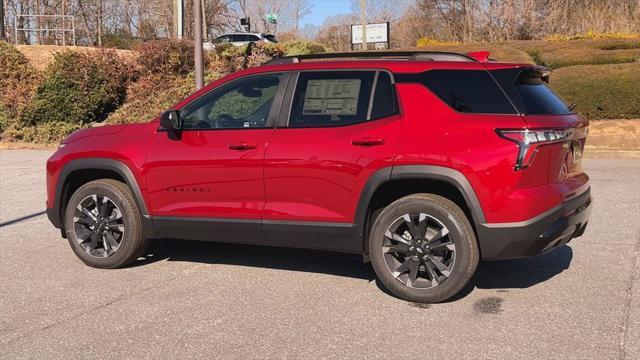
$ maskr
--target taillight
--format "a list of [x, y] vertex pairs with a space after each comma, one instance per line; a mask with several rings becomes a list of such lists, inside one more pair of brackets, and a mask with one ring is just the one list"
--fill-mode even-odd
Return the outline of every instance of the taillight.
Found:
[[517, 144], [519, 149], [516, 163], [515, 170], [520, 170], [526, 168], [531, 164], [539, 146], [561, 142], [573, 135], [574, 129], [532, 129], [517, 130], [507, 129], [503, 130], [499, 129], [497, 131], [498, 135]]

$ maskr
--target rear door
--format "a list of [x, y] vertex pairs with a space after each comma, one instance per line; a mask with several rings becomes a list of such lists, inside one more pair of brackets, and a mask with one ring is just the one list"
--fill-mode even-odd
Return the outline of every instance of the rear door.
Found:
[[263, 230], [272, 244], [352, 251], [358, 251], [362, 244], [356, 244], [357, 237], [352, 234], [357, 204], [365, 183], [376, 170], [393, 164], [400, 118], [391, 74], [385, 71], [308, 71], [292, 74], [279, 123], [265, 154], [265, 177], [266, 201], [263, 216]]

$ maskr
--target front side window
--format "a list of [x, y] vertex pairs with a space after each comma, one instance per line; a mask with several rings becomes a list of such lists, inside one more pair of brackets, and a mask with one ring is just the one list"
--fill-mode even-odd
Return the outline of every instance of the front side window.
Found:
[[235, 81], [230, 84], [214, 90], [186, 106], [181, 112], [183, 120], [183, 129], [225, 129], [258, 128], [266, 127], [266, 123], [282, 74], [270, 74], [268, 75], [255, 76]]
[[343, 71], [320, 71], [316, 72], [300, 73], [293, 100], [289, 123], [289, 127], [318, 127], [347, 125], [367, 120], [372, 87], [375, 75], [374, 71], [347, 72]]

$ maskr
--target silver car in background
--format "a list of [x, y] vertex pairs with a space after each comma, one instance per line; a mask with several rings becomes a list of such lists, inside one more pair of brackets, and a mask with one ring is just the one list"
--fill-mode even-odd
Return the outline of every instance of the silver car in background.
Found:
[[277, 41], [273, 35], [266, 34], [262, 33], [257, 33], [237, 32], [235, 33], [226, 33], [218, 36], [212, 40], [208, 42], [203, 42], [203, 49], [209, 51], [214, 50], [217, 44], [221, 44], [228, 43], [234, 46], [245, 46], [251, 43], [263, 42], [268, 43], [277, 43]]

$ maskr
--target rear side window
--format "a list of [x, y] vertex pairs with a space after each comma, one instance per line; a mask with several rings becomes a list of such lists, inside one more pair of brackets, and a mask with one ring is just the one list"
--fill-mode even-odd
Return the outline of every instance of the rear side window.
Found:
[[418, 74], [396, 76], [397, 81], [412, 82], [420, 82], [436, 94], [439, 98], [456, 111], [464, 113], [516, 114], [515, 110], [507, 98], [497, 85], [488, 72], [483, 70], [433, 70]]
[[347, 125], [367, 120], [372, 89], [375, 75], [374, 71], [321, 71], [317, 72], [304, 72], [300, 74], [293, 99], [289, 127], [319, 127]]
[[571, 113], [567, 106], [555, 92], [542, 79], [542, 74], [532, 69], [507, 69], [503, 70], [494, 70], [492, 73], [501, 86], [517, 106], [521, 113], [535, 115], [552, 115], [550, 114], [562, 115]]

